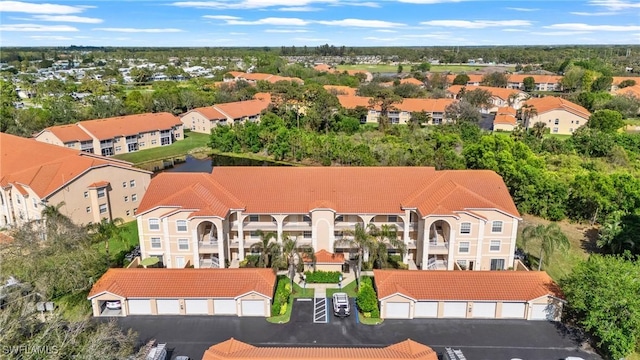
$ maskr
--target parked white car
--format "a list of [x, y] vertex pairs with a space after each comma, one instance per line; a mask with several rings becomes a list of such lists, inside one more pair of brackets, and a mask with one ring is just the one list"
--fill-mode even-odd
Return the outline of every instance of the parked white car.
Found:
[[112, 310], [120, 310], [121, 308], [121, 301], [117, 300], [113, 301], [106, 301], [106, 308]]
[[350, 315], [350, 307], [348, 295], [345, 293], [333, 293], [333, 305], [334, 315], [340, 317], [346, 317]]

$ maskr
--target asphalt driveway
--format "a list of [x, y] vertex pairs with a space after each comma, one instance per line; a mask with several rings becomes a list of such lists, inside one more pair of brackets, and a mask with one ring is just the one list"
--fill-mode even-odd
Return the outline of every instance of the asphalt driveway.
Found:
[[525, 360], [558, 360], [570, 355], [583, 357], [588, 360], [602, 358], [578, 350], [578, 344], [572, 336], [566, 333], [563, 327], [549, 322], [514, 320], [454, 320], [432, 319], [408, 320], [386, 320], [381, 325], [371, 326], [359, 324], [355, 315], [342, 319], [332, 316], [326, 324], [313, 323], [313, 302], [295, 302], [293, 307], [291, 321], [286, 324], [271, 324], [260, 318], [241, 318], [232, 316], [131, 316], [116, 319], [122, 328], [135, 330], [143, 342], [152, 339], [167, 343], [168, 348], [173, 350], [171, 356], [186, 355], [199, 360], [208, 346], [233, 338], [258, 346], [363, 346], [376, 347], [389, 345], [409, 338], [425, 344], [440, 352], [446, 347], [461, 348], [468, 360], [496, 360], [518, 358]]

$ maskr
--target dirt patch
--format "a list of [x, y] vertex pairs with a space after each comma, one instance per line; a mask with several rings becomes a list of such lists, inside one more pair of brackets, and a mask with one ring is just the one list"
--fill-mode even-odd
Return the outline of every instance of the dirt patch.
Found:
[[[596, 245], [599, 227], [588, 224], [574, 223], [564, 220], [557, 223], [563, 232], [568, 238], [571, 244], [571, 249], [583, 249], [585, 259], [588, 254], [600, 252]], [[529, 225], [536, 225], [541, 224], [546, 225], [552, 222], [541, 218], [530, 215], [522, 215], [523, 219], [521, 229]]]

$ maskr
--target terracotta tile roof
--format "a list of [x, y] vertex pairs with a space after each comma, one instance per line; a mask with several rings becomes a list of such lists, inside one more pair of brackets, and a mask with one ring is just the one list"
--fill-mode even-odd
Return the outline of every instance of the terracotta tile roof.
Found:
[[615, 85], [619, 85], [622, 82], [626, 80], [634, 80], [636, 83], [636, 85], [640, 85], [640, 76], [630, 77], [618, 77], [614, 76], [613, 78], [613, 82], [611, 82]]
[[366, 97], [347, 95], [336, 95], [342, 107], [346, 109], [354, 109], [359, 106], [370, 108], [369, 102], [371, 98], [370, 97]]
[[537, 111], [538, 115], [551, 111], [556, 110], [564, 110], [586, 119], [588, 119], [591, 115], [589, 111], [583, 107], [579, 105], [558, 97], [550, 96], [539, 98], [532, 98], [526, 101], [526, 104], [534, 107]]
[[523, 83], [525, 78], [530, 77], [534, 79], [535, 84], [556, 84], [560, 82], [563, 78], [563, 76], [553, 75], [526, 74], [512, 74], [508, 76], [508, 82], [513, 83]]
[[254, 95], [254, 99], [264, 101], [270, 103], [272, 102], [272, 96], [270, 93], [266, 92], [260, 92], [255, 94]]
[[28, 196], [28, 192], [25, 190], [23, 186], [18, 183], [12, 183], [14, 184], [10, 184], [23, 196]]
[[500, 88], [496, 87], [480, 86], [464, 85], [466, 86], [458, 85], [451, 85], [446, 91], [453, 94], [459, 94], [463, 87], [467, 91], [471, 91], [479, 89], [485, 90], [491, 93], [495, 97], [502, 99], [504, 101], [508, 100], [509, 96], [513, 94], [518, 94], [525, 95], [525, 93], [521, 91], [516, 89]]
[[403, 84], [412, 84], [418, 86], [422, 86], [426, 85], [421, 81], [417, 79], [409, 77], [410, 78], [405, 78], [400, 80], [400, 83]]
[[100, 140], [110, 139], [121, 136], [126, 136], [135, 135], [146, 132], [170, 129], [174, 126], [183, 125], [177, 116], [164, 112], [162, 113], [148, 113], [109, 118], [93, 120], [82, 121], [76, 124]]
[[271, 299], [273, 295], [276, 277], [272, 269], [197, 269], [133, 268], [111, 268], [95, 283], [88, 295], [89, 299], [103, 292], [109, 292], [127, 298], [143, 298], [147, 297], [170, 298], [201, 298], [205, 297], [232, 298], [251, 292], [256, 292]]
[[334, 70], [335, 69], [331, 66], [327, 64], [318, 64], [314, 66], [314, 70], [321, 72], [333, 72]]
[[514, 127], [517, 123], [515, 116], [508, 114], [499, 114], [495, 116], [493, 123], [496, 124], [505, 124], [514, 125]]
[[639, 99], [640, 99], [640, 80], [639, 83], [636, 85], [619, 89], [615, 92], [617, 96], [618, 95], [627, 95], [634, 96]]
[[98, 181], [100, 182], [96, 182], [89, 185], [88, 188], [100, 188], [108, 186], [110, 183], [107, 181]]
[[215, 108], [222, 113], [227, 115], [233, 119], [238, 119], [246, 117], [251, 116], [257, 115], [268, 108], [269, 102], [261, 100], [248, 100], [244, 101], [228, 103], [224, 103], [215, 105]]
[[[343, 264], [345, 260], [344, 254], [340, 253], [335, 254], [323, 249], [315, 253], [316, 263], [319, 264]], [[305, 262], [309, 262], [312, 260], [305, 257]]]
[[18, 183], [29, 187], [41, 198], [45, 198], [64, 184], [72, 180], [84, 172], [92, 168], [106, 166], [116, 166], [146, 173], [147, 171], [134, 168], [129, 163], [96, 155], [84, 153], [76, 150], [40, 142], [33, 139], [28, 139], [6, 134], [0, 132], [0, 186]]
[[228, 118], [213, 106], [206, 106], [208, 107], [203, 107], [195, 108], [186, 113], [181, 115], [181, 117], [186, 117], [189, 113], [193, 112], [197, 112], [204, 116], [206, 118], [210, 120], [225, 120]]
[[329, 92], [334, 92], [338, 95], [343, 95], [356, 96], [357, 89], [346, 86], [330, 85], [324, 85], [323, 87]]
[[179, 207], [186, 209], [200, 209], [199, 214], [225, 217], [229, 209], [245, 209], [246, 213], [258, 214], [287, 213], [305, 214], [316, 208], [330, 208], [342, 214], [357, 213], [396, 214], [402, 211], [402, 207], [419, 209], [423, 217], [439, 209], [446, 209], [447, 213], [484, 208], [497, 209], [513, 216], [520, 216], [501, 177], [491, 170], [456, 170], [440, 171], [427, 167], [232, 167], [215, 167], [211, 174], [183, 173], [161, 173], [153, 179], [139, 207], [138, 215], [158, 206]]
[[410, 112], [418, 112], [423, 111], [432, 113], [437, 112], [444, 113], [446, 107], [457, 101], [453, 99], [432, 99], [410, 98], [406, 98], [408, 99], [403, 99], [402, 103], [395, 105], [399, 110]]
[[0, 232], [0, 244], [6, 244], [11, 243], [15, 240], [14, 239], [13, 237], [2, 232]]
[[544, 272], [536, 271], [464, 271], [374, 270], [374, 279], [379, 299], [383, 299], [394, 294], [399, 293], [416, 300], [435, 300], [488, 301], [492, 300], [501, 301], [529, 301], [547, 295], [564, 298], [559, 286]]
[[92, 140], [92, 137], [86, 132], [75, 124], [67, 124], [69, 125], [64, 125], [49, 127], [41, 131], [37, 136], [41, 134], [46, 131], [50, 132], [54, 135], [61, 141], [64, 143], [88, 141]]
[[241, 80], [243, 79], [249, 81], [266, 81], [271, 83], [275, 83], [279, 81], [287, 81], [292, 82], [303, 83], [303, 80], [293, 77], [285, 77], [277, 75], [262, 73], [249, 73], [237, 72], [233, 71], [227, 73], [231, 75], [237, 80]]
[[[470, 77], [468, 83], [480, 83], [482, 80], [484, 76], [483, 74], [465, 74]], [[451, 84], [453, 83], [453, 80], [460, 74], [448, 74], [447, 77], [448, 83]]]
[[516, 109], [506, 106], [508, 107], [499, 107], [497, 111], [498, 116], [499, 115], [502, 114], [515, 116], [517, 113]]
[[377, 348], [337, 347], [256, 347], [231, 338], [221, 343], [211, 346], [203, 355], [203, 360], [225, 360], [229, 359], [260, 360], [274, 359], [281, 360], [297, 360], [302, 359], [325, 360], [354, 360], [359, 359], [364, 360], [385, 359], [389, 360], [402, 359], [425, 360], [438, 360], [437, 353], [429, 347], [409, 339], [389, 346]]

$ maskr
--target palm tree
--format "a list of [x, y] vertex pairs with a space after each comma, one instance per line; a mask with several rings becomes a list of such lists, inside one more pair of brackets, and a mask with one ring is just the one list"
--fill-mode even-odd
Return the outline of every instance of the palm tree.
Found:
[[546, 131], [546, 124], [542, 122], [536, 122], [531, 129], [531, 132], [534, 137], [538, 139], [542, 139], [543, 138]]
[[533, 105], [525, 104], [520, 108], [520, 113], [521, 119], [525, 128], [529, 128], [529, 121], [538, 114], [538, 112], [536, 108]]
[[514, 107], [514, 106], [517, 102], [520, 95], [521, 94], [517, 92], [513, 92], [515, 93], [510, 94], [507, 99], [507, 105], [510, 107]]
[[536, 226], [530, 225], [523, 229], [522, 238], [523, 248], [530, 240], [540, 241], [540, 251], [538, 269], [540, 272], [543, 262], [547, 265], [548, 258], [558, 249], [565, 251], [570, 247], [570, 243], [568, 239], [557, 224], [558, 223], [551, 223], [546, 226], [541, 224]]
[[291, 285], [293, 288], [293, 283], [296, 271], [296, 264], [300, 263], [304, 259], [308, 259], [315, 263], [315, 253], [313, 247], [306, 245], [302, 245], [298, 246], [296, 239], [292, 239], [286, 236], [283, 242], [280, 255], [278, 261], [281, 265], [286, 265], [288, 269], [288, 274], [290, 278]]
[[45, 224], [44, 227], [47, 235], [58, 230], [59, 226], [64, 226], [66, 227], [72, 224], [71, 220], [65, 215], [60, 212], [61, 207], [65, 206], [65, 202], [61, 202], [56, 205], [45, 205], [41, 212]]
[[[278, 254], [280, 249], [280, 245], [275, 241], [277, 235], [273, 232], [265, 233], [261, 230], [258, 230], [257, 233], [260, 238], [260, 241], [250, 246], [250, 248], [256, 250], [261, 253], [258, 262], [258, 267], [265, 268], [269, 266], [269, 260]], [[275, 262], [271, 264], [272, 266]]]
[[356, 224], [355, 229], [353, 230], [346, 230], [345, 234], [349, 237], [336, 240], [333, 246], [347, 246], [354, 250], [358, 253], [358, 264], [355, 270], [356, 272], [356, 277], [359, 287], [360, 279], [365, 251], [372, 249], [375, 243], [374, 237], [370, 234], [369, 229], [373, 226], [375, 229], [375, 225], [371, 224], [367, 227], [361, 224]]
[[389, 248], [397, 248], [403, 257], [406, 251], [406, 246], [402, 240], [398, 239], [397, 234], [397, 229], [396, 225], [383, 225], [378, 229], [374, 224], [370, 224], [369, 229], [371, 235], [374, 239], [374, 244], [371, 253], [372, 257], [370, 261], [374, 264], [378, 264], [380, 268], [386, 267], [388, 260], [388, 254]]
[[107, 256], [109, 256], [109, 241], [112, 239], [121, 239], [122, 232], [122, 228], [120, 227], [125, 221], [121, 218], [116, 218], [112, 220], [103, 219], [98, 223], [90, 223], [88, 227], [89, 231], [93, 234], [92, 236], [95, 242], [104, 242]]

